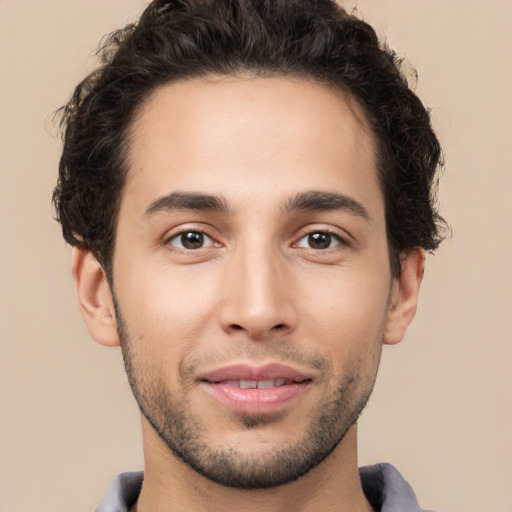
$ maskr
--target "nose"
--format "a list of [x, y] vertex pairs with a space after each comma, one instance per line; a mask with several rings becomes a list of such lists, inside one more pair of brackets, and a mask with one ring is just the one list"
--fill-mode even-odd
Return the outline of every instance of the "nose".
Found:
[[290, 334], [296, 328], [297, 320], [297, 313], [294, 304], [294, 289], [292, 276], [282, 256], [270, 249], [255, 251], [242, 251], [227, 265], [223, 288], [224, 300], [220, 319], [223, 329], [230, 334], [234, 334], [242, 332], [250, 338], [256, 340], [261, 340]]

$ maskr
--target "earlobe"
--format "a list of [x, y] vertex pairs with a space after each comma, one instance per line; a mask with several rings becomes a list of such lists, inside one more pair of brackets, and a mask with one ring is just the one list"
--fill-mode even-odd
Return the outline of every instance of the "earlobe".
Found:
[[401, 275], [393, 280], [389, 307], [384, 334], [383, 342], [387, 344], [395, 344], [400, 342], [404, 338], [405, 334], [415, 315], [417, 307], [419, 290], [423, 276], [424, 270], [425, 255], [423, 249], [419, 248], [404, 254], [401, 261], [402, 269]]
[[78, 298], [80, 310], [92, 338], [97, 342], [106, 346], [116, 346], [120, 345], [117, 329], [112, 296], [106, 275], [91, 251], [85, 248], [74, 247], [72, 255], [72, 271]]

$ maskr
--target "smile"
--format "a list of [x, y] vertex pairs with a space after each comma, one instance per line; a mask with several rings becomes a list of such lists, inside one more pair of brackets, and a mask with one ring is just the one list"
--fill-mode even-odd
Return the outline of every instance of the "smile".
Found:
[[239, 380], [237, 381], [233, 380], [224, 382], [228, 385], [244, 389], [267, 389], [275, 387], [282, 386], [286, 384], [291, 384], [292, 382], [285, 379], [278, 379], [272, 380], [263, 380], [259, 381], [251, 380]]
[[212, 397], [221, 404], [236, 412], [247, 414], [261, 414], [278, 412], [305, 393], [309, 389], [312, 382], [312, 377], [287, 366], [276, 364], [264, 366], [260, 368], [243, 365], [232, 366], [213, 371], [203, 376], [200, 380], [202, 388]]

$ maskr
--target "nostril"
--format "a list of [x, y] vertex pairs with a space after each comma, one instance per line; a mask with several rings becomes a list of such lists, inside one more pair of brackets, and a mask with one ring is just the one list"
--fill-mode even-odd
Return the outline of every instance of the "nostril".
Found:
[[263, 326], [255, 325], [251, 325], [249, 321], [249, 324], [245, 327], [244, 324], [230, 324], [229, 327], [232, 333], [243, 331], [248, 333], [252, 337], [256, 338], [260, 338], [266, 334], [275, 333], [279, 333], [283, 334], [288, 328], [287, 323], [280, 323], [275, 325], [267, 330]]

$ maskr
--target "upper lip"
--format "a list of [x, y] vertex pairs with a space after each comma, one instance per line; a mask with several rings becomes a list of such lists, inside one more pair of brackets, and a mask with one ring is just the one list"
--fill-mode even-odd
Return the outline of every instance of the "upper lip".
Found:
[[257, 381], [283, 379], [296, 382], [300, 382], [313, 379], [311, 375], [289, 366], [277, 363], [272, 363], [259, 366], [244, 364], [236, 364], [223, 367], [199, 375], [198, 379], [204, 381], [214, 383], [218, 382], [242, 380]]

